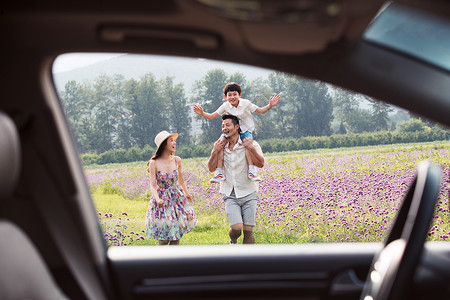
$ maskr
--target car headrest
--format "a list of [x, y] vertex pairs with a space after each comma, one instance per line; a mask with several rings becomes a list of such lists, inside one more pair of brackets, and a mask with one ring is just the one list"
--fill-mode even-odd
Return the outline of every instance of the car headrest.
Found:
[[17, 182], [21, 165], [20, 141], [18, 131], [14, 122], [8, 115], [1, 111], [0, 112], [0, 201], [1, 201], [10, 196]]

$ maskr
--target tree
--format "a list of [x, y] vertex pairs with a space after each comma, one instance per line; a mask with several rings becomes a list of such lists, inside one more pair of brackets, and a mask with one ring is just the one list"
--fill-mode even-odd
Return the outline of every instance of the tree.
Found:
[[[384, 103], [361, 94], [357, 94], [350, 91], [341, 89], [337, 87], [329, 86], [333, 99], [334, 117], [344, 125], [349, 131], [356, 133], [376, 131], [385, 130], [389, 130], [389, 114], [392, 110], [392, 107]], [[362, 107], [367, 107], [366, 103], [370, 104], [371, 109], [370, 111]]]
[[[248, 84], [245, 88], [245, 95], [242, 97], [248, 99], [253, 103], [260, 107], [263, 107], [267, 105], [271, 96], [273, 91], [271, 89], [268, 85], [268, 82], [262, 78], [256, 78]], [[279, 108], [278, 104], [274, 109], [262, 115], [257, 113], [252, 113], [255, 121], [255, 129], [253, 135], [255, 139], [267, 139], [275, 137], [278, 137], [278, 135], [274, 121], [274, 114], [277, 108]]]
[[[267, 130], [267, 133], [271, 135], [266, 138], [280, 138], [284, 137], [286, 132], [292, 127], [288, 119], [289, 119], [288, 113], [292, 110], [289, 97], [287, 97], [286, 91], [287, 87], [286, 84], [289, 77], [285, 73], [279, 72], [275, 72], [270, 74], [269, 74], [267, 82], [270, 90], [270, 95], [266, 95], [266, 97], [269, 96], [269, 97], [276, 93], [281, 95], [280, 101], [274, 109], [270, 112], [271, 126], [273, 126], [272, 130]], [[261, 128], [268, 128], [264, 124]]]
[[369, 110], [358, 108], [349, 112], [345, 118], [348, 130], [353, 133], [358, 133], [374, 131], [372, 130], [372, 126], [371, 119], [372, 115]]
[[[236, 72], [228, 76], [227, 82], [234, 82], [238, 83], [241, 87], [241, 92], [242, 90], [243, 95], [247, 95], [251, 93], [251, 90], [249, 90], [249, 86], [247, 84], [247, 80], [244, 74], [240, 72]], [[223, 89], [225, 86], [225, 84], [222, 88], [222, 96], [223, 94]]]
[[389, 128], [388, 119], [389, 121], [389, 112], [393, 111], [392, 107], [391, 106], [380, 101], [379, 101], [369, 98], [366, 99], [371, 103], [372, 109], [371, 124], [372, 122], [372, 131], [379, 131], [386, 130], [386, 132]]
[[112, 75], [114, 76], [101, 75], [93, 82], [93, 104], [92, 111], [95, 115], [93, 127], [93, 144], [97, 152], [101, 153], [119, 146], [117, 130], [119, 122], [123, 115], [128, 113], [124, 111], [125, 95], [123, 87], [124, 77], [121, 75]]
[[365, 131], [370, 128], [369, 122], [371, 117], [368, 118], [367, 110], [361, 109], [361, 103], [365, 96], [360, 95], [344, 89], [334, 86], [329, 86], [330, 92], [332, 96], [333, 102], [333, 111], [334, 117], [337, 121], [341, 123], [340, 128], [345, 128], [345, 129], [355, 133]]
[[352, 92], [335, 86], [329, 86], [330, 91], [333, 101], [333, 112], [336, 118], [340, 120], [346, 124], [346, 116], [353, 111], [359, 109], [361, 102], [361, 98], [356, 95]]
[[175, 132], [179, 134], [178, 142], [185, 144], [190, 144], [191, 138], [190, 140], [191, 118], [189, 115], [190, 108], [186, 106], [186, 97], [184, 91], [183, 85], [181, 84], [174, 85], [173, 81], [174, 77], [167, 77], [166, 79], [161, 81], [160, 87], [161, 91], [160, 92], [162, 96], [162, 101], [166, 103], [167, 109], [167, 117], [169, 121], [169, 131]]
[[131, 109], [132, 121], [132, 137], [136, 144], [141, 148], [145, 145], [150, 143], [153, 144], [153, 137], [159, 132], [163, 130], [168, 130], [169, 126], [166, 115], [166, 104], [160, 92], [161, 90], [153, 74], [149, 73], [140, 78], [140, 79], [135, 86], [135, 94], [127, 100]]
[[136, 94], [136, 90], [139, 83], [134, 79], [130, 79], [124, 84], [125, 94], [125, 108], [129, 113], [127, 117], [128, 123], [129, 123], [128, 130], [127, 134], [130, 141], [131, 146], [129, 147], [123, 147], [126, 149], [138, 144], [138, 143], [135, 137], [139, 135], [138, 130], [135, 125], [136, 125], [136, 116], [140, 109], [138, 98]]
[[410, 112], [408, 112], [410, 118], [419, 119], [427, 126], [431, 128], [438, 124], [437, 123], [433, 121], [426, 118], [424, 118], [417, 114]]
[[410, 120], [403, 122], [402, 121], [399, 125], [399, 131], [402, 132], [409, 132], [424, 131], [426, 127], [426, 124], [420, 119], [415, 118], [411, 118]]
[[274, 93], [279, 93], [277, 94], [283, 93], [286, 89], [286, 81], [289, 76], [288, 77], [285, 73], [279, 72], [273, 72], [275, 73], [270, 73], [268, 77], [268, 84]]
[[392, 130], [395, 130], [397, 126], [397, 124], [401, 123], [401, 122], [409, 120], [411, 118], [408, 112], [404, 110], [400, 109], [397, 108], [396, 112], [390, 116], [390, 120], [392, 123]]
[[[211, 113], [215, 111], [223, 102], [224, 97], [223, 94], [223, 90], [227, 82], [227, 75], [222, 69], [215, 69], [210, 71], [200, 80], [195, 83], [193, 94], [198, 96], [190, 102], [196, 103], [197, 102], [211, 101], [211, 103], [203, 105], [204, 111]], [[205, 143], [213, 142], [219, 138], [221, 131], [221, 120], [217, 118], [213, 120], [207, 120], [200, 116], [196, 118], [200, 118], [202, 123], [202, 134], [200, 138], [200, 142]]]
[[91, 94], [88, 86], [79, 84], [75, 81], [69, 81], [65, 86], [65, 90], [61, 92], [61, 97], [63, 108], [73, 135], [77, 148], [81, 153], [86, 152], [91, 150], [88, 143], [91, 133], [92, 116], [90, 112]]
[[347, 131], [343, 122], [341, 121], [338, 132], [338, 134], [346, 134], [347, 132]]
[[286, 114], [290, 115], [290, 121], [292, 124], [292, 135], [297, 138], [303, 136], [314, 136], [331, 135], [332, 105], [332, 99], [328, 92], [328, 89], [326, 85], [320, 82], [316, 82], [305, 80], [295, 77], [289, 77], [287, 84], [287, 94], [286, 98], [290, 99], [290, 103], [292, 110]]

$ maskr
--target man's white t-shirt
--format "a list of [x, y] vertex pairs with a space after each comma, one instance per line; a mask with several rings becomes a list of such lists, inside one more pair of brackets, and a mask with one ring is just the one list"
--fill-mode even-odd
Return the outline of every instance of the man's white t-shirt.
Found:
[[[236, 198], [241, 198], [250, 194], [258, 191], [259, 186], [258, 182], [254, 182], [248, 178], [248, 164], [245, 153], [246, 148], [242, 145], [242, 141], [239, 137], [238, 141], [232, 150], [228, 150], [228, 142], [224, 149], [224, 163], [225, 181], [220, 181], [220, 188], [219, 192], [224, 195], [229, 196], [234, 188]], [[262, 150], [259, 144], [255, 141], [252, 142], [258, 154], [263, 156]]]
[[254, 120], [252, 114], [258, 107], [258, 106], [254, 104], [249, 100], [240, 98], [239, 103], [237, 107], [235, 107], [228, 102], [223, 103], [216, 111], [219, 115], [228, 114], [238, 117], [241, 130], [242, 134], [247, 131], [253, 132], [255, 128]]

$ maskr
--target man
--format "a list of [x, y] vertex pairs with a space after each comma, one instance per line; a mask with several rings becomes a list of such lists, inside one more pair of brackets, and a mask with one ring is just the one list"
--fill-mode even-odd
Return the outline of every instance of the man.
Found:
[[[241, 86], [235, 82], [228, 82], [223, 89], [224, 97], [227, 101], [222, 104], [215, 112], [211, 113], [204, 112], [203, 108], [198, 104], [196, 104], [192, 107], [195, 113], [209, 120], [212, 120], [224, 114], [233, 115], [237, 116], [239, 120], [240, 132], [239, 132], [241, 140], [243, 140], [247, 137], [253, 140], [253, 135], [252, 133], [255, 129], [255, 124], [252, 113], [264, 114], [276, 105], [280, 99], [280, 95], [274, 94], [269, 100], [269, 104], [263, 107], [259, 107], [248, 100], [242, 98], [242, 93]], [[219, 161], [213, 177], [209, 180], [214, 183], [226, 180], [223, 171], [223, 161]], [[257, 173], [257, 169], [251, 160], [251, 155], [246, 155], [249, 167], [248, 176], [252, 181], [259, 181], [260, 177]]]
[[264, 166], [264, 158], [261, 148], [258, 143], [253, 140], [248, 138], [240, 139], [239, 132], [239, 121], [237, 117], [232, 115], [224, 115], [222, 118], [222, 132], [226, 140], [221, 138], [215, 142], [211, 155], [208, 161], [208, 168], [210, 172], [214, 172], [220, 160], [223, 159], [225, 172], [225, 181], [221, 181], [220, 192], [223, 196], [227, 215], [230, 226], [229, 235], [231, 244], [237, 244], [237, 239], [244, 233], [243, 244], [254, 244], [253, 228], [256, 224], [256, 209], [258, 197], [258, 183], [248, 178], [248, 165], [246, 154], [251, 156], [251, 160], [256, 167], [261, 168]]

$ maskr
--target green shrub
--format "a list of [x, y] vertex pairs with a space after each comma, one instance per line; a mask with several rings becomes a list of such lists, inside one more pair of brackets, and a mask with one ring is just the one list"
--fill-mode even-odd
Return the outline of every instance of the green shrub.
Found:
[[410, 120], [402, 122], [399, 124], [400, 132], [412, 132], [421, 131], [425, 130], [426, 124], [420, 119], [411, 118]]
[[101, 164], [107, 164], [116, 162], [115, 151], [116, 150], [109, 150], [105, 152], [104, 152], [99, 155], [98, 163]]
[[120, 163], [124, 163], [130, 161], [128, 160], [127, 159], [127, 151], [125, 149], [119, 148], [121, 149], [112, 150], [113, 152], [113, 157], [115, 157], [115, 162]]
[[81, 160], [83, 165], [89, 165], [98, 164], [99, 157], [97, 154], [93, 153], [83, 153], [85, 154], [81, 154]]
[[261, 147], [261, 148], [264, 153], [268, 153], [273, 152], [271, 142], [273, 140], [269, 139], [267, 140], [263, 140], [259, 142], [258, 142]]
[[131, 162], [145, 160], [143, 159], [142, 150], [136, 145], [135, 145], [127, 151], [126, 156], [127, 162]]
[[[450, 132], [438, 126], [432, 128], [425, 126], [421, 120], [414, 119], [403, 123], [400, 130], [358, 133], [338, 134], [329, 136], [311, 137], [289, 138], [277, 138], [262, 140], [258, 141], [264, 153], [268, 153], [326, 148], [354, 147], [406, 143], [426, 142], [446, 140], [450, 138]], [[101, 164], [118, 163], [140, 161], [147, 161], [154, 153], [154, 148], [146, 144], [141, 150], [138, 146], [134, 146], [128, 150], [120, 149], [115, 149], [109, 150], [99, 155], [92, 153], [85, 153], [81, 155], [83, 165]], [[190, 145], [184, 145], [177, 149], [177, 155], [183, 158], [205, 157], [209, 157], [213, 144]], [[414, 128], [419, 128], [420, 130], [410, 131]]]
[[152, 148], [150, 145], [146, 144], [142, 149], [141, 155], [141, 159], [142, 161], [146, 161], [150, 159], [153, 154], [154, 154], [156, 149]]

